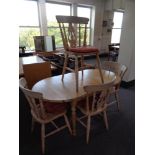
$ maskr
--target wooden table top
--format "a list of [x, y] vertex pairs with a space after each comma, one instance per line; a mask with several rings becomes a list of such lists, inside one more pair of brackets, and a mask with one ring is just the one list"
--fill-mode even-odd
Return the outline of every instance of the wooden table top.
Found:
[[[19, 60], [19, 76], [23, 76], [24, 75], [23, 70], [23, 65], [26, 64], [40, 63], [44, 63], [45, 61], [43, 59], [36, 55], [32, 55], [34, 56], [20, 57]], [[51, 69], [54, 69], [57, 68], [52, 65], [51, 66]]]
[[[86, 95], [83, 89], [84, 84], [85, 85], [96, 84], [100, 84], [102, 83], [100, 77], [98, 69], [86, 69], [88, 70], [84, 70], [83, 80], [82, 77], [82, 73], [83, 72], [79, 71], [79, 90], [80, 91], [76, 92], [75, 73], [71, 73], [65, 74], [63, 82], [61, 79], [62, 75], [52, 77], [44, 79], [38, 82], [33, 86], [32, 90], [43, 94], [44, 99], [54, 102], [70, 101], [76, 98], [80, 98]], [[102, 70], [103, 75], [104, 79], [104, 83], [106, 83], [116, 80], [116, 82], [120, 80], [120, 78], [115, 76], [115, 75], [113, 72], [107, 71]]]

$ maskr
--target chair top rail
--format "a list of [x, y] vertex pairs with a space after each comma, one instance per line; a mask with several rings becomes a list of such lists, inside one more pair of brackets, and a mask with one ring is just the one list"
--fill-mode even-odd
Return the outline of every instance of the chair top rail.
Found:
[[84, 17], [70, 16], [58, 16], [57, 14], [56, 18], [59, 23], [71, 23], [80, 24], [78, 23], [83, 24], [88, 24], [89, 19]]
[[84, 90], [88, 93], [96, 92], [97, 91], [101, 91], [107, 89], [108, 89], [113, 86], [115, 78], [112, 82], [106, 84], [94, 85], [90, 85], [84, 86]]

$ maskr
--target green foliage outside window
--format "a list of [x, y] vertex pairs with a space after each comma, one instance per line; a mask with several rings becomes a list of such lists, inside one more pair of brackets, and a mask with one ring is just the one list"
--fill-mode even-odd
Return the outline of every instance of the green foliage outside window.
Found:
[[[28, 28], [20, 28], [19, 39], [19, 46], [26, 46], [26, 50], [35, 50], [34, 41], [33, 36], [39, 36], [40, 34], [40, 29], [38, 28], [30, 28], [26, 27]], [[63, 46], [60, 30], [58, 26], [58, 23], [56, 22], [48, 22], [48, 26], [51, 26], [49, 27], [48, 28], [48, 35], [51, 36], [49, 35], [53, 35], [55, 36], [55, 40], [56, 48], [63, 47]], [[89, 41], [90, 29], [87, 29], [87, 44], [89, 44]], [[81, 37], [82, 37], [84, 33], [83, 29], [81, 29]], [[78, 34], [78, 30], [77, 28], [77, 32]], [[66, 25], [65, 25], [66, 27], [68, 26]], [[78, 35], [77, 38], [78, 40]]]
[[39, 28], [20, 28], [19, 37], [19, 46], [26, 46], [26, 50], [34, 50], [35, 49], [34, 45], [34, 41], [33, 36], [39, 36], [40, 35], [40, 31]]
[[48, 35], [54, 35], [55, 36], [55, 40], [56, 48], [63, 47], [62, 38], [61, 39], [60, 29], [59, 28], [55, 28], [51, 27], [53, 28], [48, 28]]

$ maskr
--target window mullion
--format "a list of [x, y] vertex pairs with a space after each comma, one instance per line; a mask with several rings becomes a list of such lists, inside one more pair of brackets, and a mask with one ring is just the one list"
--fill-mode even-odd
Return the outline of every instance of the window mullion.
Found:
[[40, 23], [40, 27], [41, 35], [47, 35], [48, 34], [47, 25], [46, 10], [45, 4], [45, 0], [39, 0], [38, 3], [39, 18]]

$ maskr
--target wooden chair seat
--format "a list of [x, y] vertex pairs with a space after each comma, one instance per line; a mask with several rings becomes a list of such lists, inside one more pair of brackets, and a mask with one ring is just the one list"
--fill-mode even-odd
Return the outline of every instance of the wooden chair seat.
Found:
[[54, 111], [50, 112], [47, 112], [45, 109], [45, 114], [46, 115], [42, 116], [41, 108], [37, 108], [39, 109], [38, 112], [40, 116], [40, 118], [36, 117], [36, 113], [35, 115], [34, 111], [31, 110], [31, 114], [32, 114], [34, 120], [38, 122], [47, 123], [51, 122], [51, 121], [55, 120], [60, 117], [66, 114], [66, 110], [62, 110], [53, 112]]
[[55, 114], [62, 113], [66, 112], [67, 103], [55, 103], [51, 102], [53, 103], [45, 101], [43, 102], [46, 112]]

